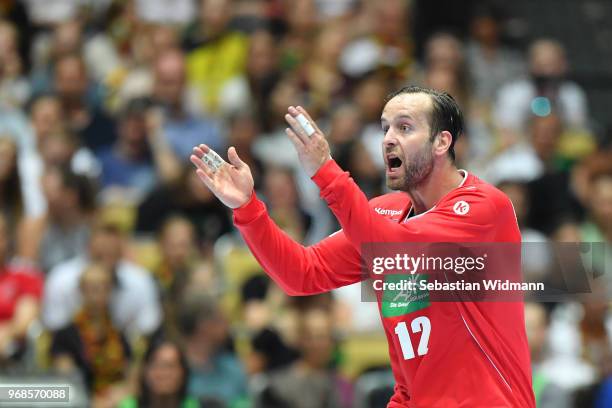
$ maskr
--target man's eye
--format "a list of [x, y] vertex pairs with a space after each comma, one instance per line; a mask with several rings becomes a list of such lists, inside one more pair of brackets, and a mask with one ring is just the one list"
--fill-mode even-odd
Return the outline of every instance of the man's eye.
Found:
[[386, 134], [388, 132], [389, 128], [388, 126], [384, 126], [386, 127], [382, 127], [383, 134]]
[[400, 130], [404, 132], [408, 131], [412, 128], [408, 125], [400, 125]]

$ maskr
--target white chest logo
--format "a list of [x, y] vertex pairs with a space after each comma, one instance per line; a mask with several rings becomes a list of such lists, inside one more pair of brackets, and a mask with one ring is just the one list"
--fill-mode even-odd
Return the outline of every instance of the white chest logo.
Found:
[[457, 214], [460, 215], [464, 215], [468, 213], [470, 208], [469, 204], [465, 201], [461, 200], [456, 202], [453, 207], [453, 211]]

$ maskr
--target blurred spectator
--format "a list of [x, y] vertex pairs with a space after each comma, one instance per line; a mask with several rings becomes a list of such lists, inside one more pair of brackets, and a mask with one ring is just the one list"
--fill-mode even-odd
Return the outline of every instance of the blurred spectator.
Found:
[[11, 242], [7, 217], [0, 213], [0, 341], [0, 367], [4, 366], [8, 359], [19, 356], [25, 349], [25, 337], [30, 326], [38, 316], [40, 299], [42, 295], [42, 288], [43, 282], [42, 275], [35, 269], [23, 267], [11, 262], [11, 254], [10, 250]]
[[365, 2], [364, 10], [367, 14], [367, 24], [366, 35], [360, 36], [349, 43], [343, 51], [340, 60], [340, 66], [343, 73], [353, 78], [360, 78], [367, 74], [380, 71], [386, 74], [394, 87], [406, 80], [411, 75], [413, 59], [413, 45], [411, 35], [410, 2], [405, 0], [391, 0], [382, 2]]
[[425, 69], [428, 70], [440, 68], [452, 71], [458, 78], [465, 78], [466, 74], [466, 59], [464, 45], [457, 37], [450, 33], [446, 32], [438, 32], [431, 36], [427, 41], [425, 45]]
[[[287, 325], [287, 321], [293, 319], [293, 314], [291, 311], [278, 321], [274, 318], [279, 313], [284, 313], [287, 309], [287, 297], [278, 286], [271, 284], [271, 279], [260, 270], [252, 269], [249, 273], [249, 277], [245, 276], [240, 284], [242, 316], [238, 317], [244, 322], [245, 327], [253, 336], [252, 341], [261, 332], [269, 329], [275, 332], [282, 329], [284, 335], [288, 326], [292, 326], [291, 322]], [[287, 357], [282, 355], [285, 350], [281, 350], [277, 360], [275, 356], [264, 356], [268, 359], [273, 359], [277, 362]]]
[[390, 89], [385, 77], [380, 75], [371, 75], [362, 79], [356, 87], [353, 93], [353, 99], [358, 107], [363, 125], [360, 138], [380, 174], [382, 174], [384, 167], [384, 159], [381, 149], [383, 137], [380, 122], [380, 114], [384, 105], [384, 100]]
[[137, 203], [154, 188], [158, 181], [158, 176], [153, 156], [149, 142], [148, 130], [146, 124], [146, 115], [148, 108], [147, 102], [143, 100], [134, 100], [127, 103], [119, 119], [118, 128], [118, 140], [111, 146], [103, 149], [97, 154], [102, 168], [101, 177], [101, 189], [119, 190], [124, 198], [131, 203]]
[[229, 117], [227, 125], [228, 129], [228, 145], [235, 147], [241, 158], [249, 167], [254, 177], [255, 189], [258, 190], [261, 183], [261, 178], [260, 176], [263, 172], [263, 163], [253, 154], [253, 146], [263, 126], [263, 122], [257, 114], [251, 110], [237, 112]]
[[528, 338], [531, 354], [533, 370], [533, 386], [536, 399], [536, 404], [538, 408], [569, 408], [573, 406], [571, 396], [568, 391], [553, 382], [541, 368], [546, 359], [546, 347], [548, 332], [550, 321], [546, 310], [541, 304], [535, 303], [525, 303], [525, 309], [526, 331]]
[[69, 167], [74, 173], [88, 176], [92, 178], [98, 178], [100, 171], [99, 164], [92, 152], [87, 148], [81, 146], [75, 135], [71, 134], [65, 127], [61, 105], [57, 97], [49, 95], [36, 98], [31, 105], [30, 122], [34, 144], [32, 148], [24, 149], [19, 156], [19, 168], [27, 215], [32, 217], [43, 215], [47, 207], [41, 181], [46, 169], [55, 165]]
[[253, 154], [266, 167], [276, 166], [294, 169], [295, 180], [299, 194], [301, 207], [313, 218], [313, 225], [308, 235], [304, 242], [315, 242], [319, 239], [329, 234], [332, 223], [329, 217], [330, 213], [320, 200], [318, 190], [309, 178], [298, 165], [299, 161], [296, 153], [285, 133], [286, 125], [283, 120], [287, 106], [298, 106], [307, 100], [300, 90], [296, 77], [289, 75], [282, 78], [276, 85], [270, 97], [270, 114], [272, 131], [259, 136], [253, 145]]
[[90, 218], [95, 205], [93, 188], [90, 181], [84, 176], [78, 175], [64, 167], [51, 167], [46, 170], [42, 180], [42, 184], [47, 204], [47, 213], [41, 217], [25, 220], [20, 236], [18, 247], [18, 255], [22, 258], [37, 262], [45, 273], [58, 264], [82, 253], [85, 249], [90, 227]]
[[546, 277], [547, 270], [551, 264], [551, 247], [548, 245], [549, 241], [548, 237], [542, 232], [530, 227], [526, 224], [529, 211], [530, 211], [529, 192], [527, 185], [523, 182], [512, 180], [505, 180], [499, 183], [495, 186], [508, 196], [512, 203], [520, 230], [523, 244], [522, 249], [522, 258], [524, 279], [531, 282], [544, 281]]
[[[533, 117], [530, 127], [530, 145], [519, 143], [500, 155], [500, 161], [491, 163], [491, 168], [495, 169], [498, 164], [504, 162], [501, 158], [512, 158], [512, 152], [516, 153], [513, 159], [515, 171], [509, 173], [501, 171], [498, 175], [505, 174], [504, 178], [524, 180], [528, 182], [531, 209], [528, 216], [527, 225], [549, 235], [563, 219], [578, 219], [582, 213], [582, 209], [576, 199], [574, 191], [570, 187], [570, 174], [562, 165], [557, 150], [558, 143], [564, 132], [564, 128], [560, 118], [553, 113], [545, 117]], [[503, 165], [497, 168], [502, 169]]]
[[189, 219], [196, 229], [198, 237], [204, 245], [211, 246], [217, 238], [226, 233], [231, 231], [231, 221], [227, 210], [200, 181], [190, 167], [184, 167], [179, 181], [174, 184], [159, 187], [148, 196], [144, 200], [139, 207], [136, 226], [136, 230], [143, 233], [151, 233], [159, 230], [165, 219], [174, 214], [179, 214]]
[[110, 306], [110, 311], [114, 324], [131, 337], [151, 334], [159, 325], [162, 318], [158, 295], [153, 278], [149, 272], [125, 259], [123, 255], [125, 247], [125, 238], [117, 227], [100, 221], [93, 230], [90, 237], [88, 251], [83, 251], [76, 257], [55, 267], [49, 274], [46, 281], [42, 315], [43, 322], [48, 329], [55, 330], [67, 324], [82, 305], [83, 300], [79, 290], [79, 281], [85, 267], [92, 262], [102, 263], [112, 274], [112, 288]]
[[532, 181], [547, 173], [558, 170], [555, 164], [557, 146], [564, 129], [561, 118], [555, 112], [545, 116], [532, 116], [529, 125], [529, 139], [519, 142], [505, 150], [491, 161], [487, 169], [486, 179], [493, 183], [507, 179], [520, 180], [526, 182]]
[[493, 102], [498, 90], [506, 83], [523, 76], [526, 70], [524, 62], [520, 54], [502, 44], [500, 32], [500, 16], [497, 10], [485, 7], [475, 13], [470, 24], [471, 38], [466, 48], [466, 60], [470, 75], [472, 89], [475, 96], [479, 101], [489, 104]]
[[51, 30], [40, 32], [35, 38], [32, 51], [34, 65], [31, 78], [34, 93], [49, 92], [53, 89], [53, 80], [54, 70], [58, 61], [62, 58], [71, 55], [80, 55], [82, 50], [83, 36], [83, 31], [81, 23], [76, 19], [71, 19], [59, 23], [51, 27]]
[[219, 98], [223, 88], [228, 81], [244, 73], [246, 64], [248, 40], [242, 33], [232, 30], [230, 25], [232, 0], [199, 0], [198, 20], [188, 28], [185, 36], [184, 47], [188, 51], [187, 66], [187, 74], [189, 82], [195, 86], [199, 93], [201, 104], [206, 112], [213, 114], [217, 113], [219, 109]]
[[602, 274], [609, 277], [608, 272], [612, 270], [612, 247], [609, 246], [612, 242], [612, 165], [609, 154], [603, 153], [589, 158], [589, 163], [586, 164], [588, 170], [587, 200], [584, 202], [587, 209], [587, 218], [580, 227], [580, 232], [581, 240], [588, 243], [605, 243], [602, 256], [595, 256], [593, 260], [593, 266], [596, 270], [597, 275]]
[[131, 23], [130, 27], [134, 32], [129, 35], [129, 43], [125, 46], [129, 52], [122, 56], [122, 69], [116, 71], [111, 79], [116, 87], [115, 99], [111, 103], [121, 109], [125, 101], [151, 96], [154, 86], [154, 64], [159, 56], [179, 46], [179, 38], [176, 27], [161, 25], [150, 26]]
[[264, 200], [268, 206], [270, 215], [282, 229], [299, 242], [303, 240], [311, 224], [311, 217], [300, 207], [299, 200], [292, 171], [290, 169], [275, 167], [270, 167], [266, 172], [264, 176], [263, 187]]
[[116, 138], [115, 122], [101, 109], [100, 96], [96, 95], [96, 85], [90, 81], [85, 63], [79, 55], [68, 55], [60, 58], [55, 65], [54, 78], [54, 89], [62, 105], [67, 125], [73, 131], [78, 133], [83, 144], [94, 151], [112, 144]]
[[564, 124], [571, 128], [585, 128], [588, 124], [588, 112], [586, 96], [582, 88], [577, 84], [567, 79], [569, 69], [564, 47], [557, 41], [549, 39], [540, 39], [533, 42], [529, 49], [529, 77], [506, 84], [499, 91], [495, 108], [495, 116], [497, 124], [504, 133], [505, 143], [512, 143], [520, 139], [520, 134], [532, 115], [545, 116], [556, 110]]
[[184, 298], [196, 293], [201, 294], [216, 295], [218, 291], [218, 283], [212, 266], [200, 257], [195, 229], [189, 220], [181, 216], [171, 216], [165, 220], [159, 233], [158, 240], [161, 258], [159, 263], [153, 271], [161, 297], [165, 318], [162, 330], [166, 335], [178, 336], [178, 329], [177, 324], [178, 314], [177, 307]]
[[275, 85], [270, 95], [269, 107], [270, 123], [271, 131], [263, 134], [254, 141], [253, 148], [253, 154], [266, 165], [270, 165], [289, 166], [298, 170], [296, 166], [297, 153], [291, 150], [291, 143], [284, 132], [285, 126], [283, 119], [287, 106], [294, 105], [298, 105], [306, 99], [300, 91], [297, 79], [293, 76], [284, 76]]
[[190, 271], [198, 257], [198, 251], [195, 230], [193, 226], [188, 219], [180, 216], [174, 216], [165, 220], [161, 228], [159, 235], [159, 246], [161, 254], [161, 261], [157, 269], [153, 271], [154, 275], [162, 293], [170, 297], [172, 302], [179, 300], [181, 292], [187, 282]]
[[23, 65], [24, 73], [30, 70], [30, 49], [32, 40], [32, 36], [35, 30], [32, 26], [27, 10], [23, 2], [11, 0], [9, 1], [4, 1], [3, 5], [0, 9], [0, 19], [5, 20], [12, 23], [18, 32], [18, 49]]
[[348, 40], [346, 25], [338, 22], [324, 26], [315, 38], [311, 54], [299, 68], [301, 87], [305, 89], [309, 104], [310, 115], [318, 115], [328, 110], [336, 101], [348, 92], [348, 83], [338, 68], [339, 58]]
[[247, 361], [247, 371], [249, 375], [265, 373], [271, 373], [287, 366], [297, 359], [298, 352], [287, 346], [280, 336], [275, 330], [268, 328], [264, 328], [255, 334], [252, 339], [251, 343], [253, 350], [249, 355]]
[[186, 357], [190, 367], [190, 377], [188, 383], [188, 391], [191, 395], [201, 398], [215, 398], [227, 404], [237, 403], [247, 395], [246, 378], [242, 365], [233, 353], [228, 352], [225, 348], [228, 338], [228, 324], [219, 306], [214, 299], [206, 297], [197, 297], [188, 300], [183, 304], [179, 322], [184, 340]]
[[318, 16], [314, 0], [298, 0], [291, 3], [291, 6], [286, 8], [284, 17], [286, 25], [286, 31], [280, 44], [281, 52], [281, 58], [280, 62], [281, 68], [284, 72], [289, 72], [294, 70], [308, 58], [311, 44], [316, 33]]
[[[129, 339], [137, 360], [146, 349], [143, 337], [152, 338], [139, 383], [104, 353], [94, 364], [99, 371], [129, 378], [129, 399], [123, 387], [88, 402], [94, 406], [155, 406], [246, 407], [247, 381], [264, 407], [348, 406], [352, 393], [335, 371], [336, 361], [347, 374], [365, 362], [340, 360], [352, 352], [354, 336], [369, 335], [381, 327], [376, 306], [362, 300], [362, 286], [352, 285], [322, 296], [288, 298], [262, 271], [233, 235], [231, 214], [202, 184], [187, 161], [193, 146], [204, 142], [224, 156], [227, 146], [234, 146], [255, 175], [255, 191], [264, 199], [276, 221], [304, 244], [317, 242], [339, 227], [309, 177], [295, 167], [298, 161], [283, 119], [287, 106], [305, 106], [329, 138], [332, 155], [370, 198], [384, 192], [380, 116], [386, 94], [406, 84], [418, 84], [449, 92], [463, 108], [466, 131], [455, 147], [457, 165], [497, 185], [512, 200], [524, 242], [523, 255], [526, 279], [546, 282], [551, 295], [560, 290], [606, 291], [610, 253], [598, 250], [612, 239], [611, 159], [588, 130], [591, 122], [583, 89], [568, 78], [577, 78], [600, 108], [595, 112], [604, 126], [609, 120], [602, 113], [605, 73], [588, 56], [606, 60], [600, 42], [536, 39], [555, 34], [553, 24], [569, 28], [566, 13], [554, 13], [555, 20], [538, 15], [553, 6], [496, 0], [94, 0], [0, 0], [0, 349], [2, 370], [39, 372], [39, 348], [47, 348], [44, 335], [28, 348], [37, 333], [36, 315], [41, 282], [31, 262], [48, 272], [40, 313], [44, 326], [57, 331], [83, 317], [93, 294], [80, 294], [80, 280], [87, 267], [108, 270], [93, 298], [107, 297], [106, 323]], [[539, 406], [608, 406], [612, 368], [609, 305], [566, 302], [525, 307], [534, 367], [534, 384]], [[575, 24], [605, 23], [606, 9], [599, 0], [567, 7]], [[385, 384], [370, 398], [359, 398], [358, 405], [388, 400], [386, 373], [364, 379]], [[535, 37], [526, 58], [509, 47]], [[346, 350], [340, 349], [334, 338], [337, 333], [349, 337]], [[605, 30], [593, 24], [594, 38], [601, 40]], [[76, 351], [79, 338], [61, 340]], [[234, 353], [233, 334], [244, 366]], [[183, 391], [184, 384], [195, 388], [193, 395]], [[216, 300], [191, 300], [204, 294]], [[137, 217], [135, 231], [129, 231], [133, 216]], [[95, 179], [104, 193], [90, 185]], [[208, 393], [212, 399], [195, 401]], [[541, 306], [552, 312], [549, 320]]]
[[197, 116], [197, 110], [190, 105], [189, 92], [186, 83], [186, 73], [185, 58], [182, 51], [174, 49], [161, 54], [155, 63], [155, 74], [153, 94], [153, 100], [164, 109], [163, 126], [163, 132], [166, 139], [178, 159], [185, 160], [190, 156], [193, 146], [201, 143], [205, 143], [215, 150], [222, 152], [225, 146], [218, 123], [211, 119]]
[[93, 21], [98, 15], [106, 12], [102, 1], [89, 2], [88, 8], [78, 15], [54, 25], [51, 32], [41, 31], [37, 36], [33, 48], [35, 68], [32, 78], [36, 91], [50, 91], [53, 71], [57, 62], [63, 57], [71, 55], [81, 55], [92, 80], [87, 95], [88, 103], [92, 106], [99, 107], [102, 101], [101, 97], [105, 96], [105, 91], [102, 87], [113, 72], [120, 67], [120, 57], [110, 37], [102, 30], [92, 30], [91, 26], [87, 26], [87, 18], [91, 19], [90, 24], [98, 26], [99, 21]]
[[289, 367], [272, 372], [269, 376], [267, 386], [259, 393], [255, 407], [263, 407], [274, 406], [304, 408], [337, 407], [351, 407], [351, 391], [346, 382], [336, 375], [330, 365], [333, 357], [334, 343], [331, 318], [323, 311], [314, 309], [305, 312], [301, 315], [298, 328], [298, 347], [301, 354], [300, 358]]
[[[585, 203], [590, 211], [589, 220], [582, 226], [582, 237], [585, 242], [612, 242], [612, 164], [609, 160], [605, 162], [595, 163], [590, 166], [588, 190], [589, 201]], [[601, 154], [600, 158], [610, 160], [610, 155]], [[590, 160], [597, 160], [599, 157], [594, 157]]]
[[[189, 367], [185, 356], [178, 343], [167, 340], [151, 342], [144, 355], [139, 377], [139, 390], [136, 396], [127, 398], [121, 401], [117, 408], [198, 408], [202, 405], [187, 393], [187, 383], [189, 376]], [[207, 404], [204, 408], [211, 406]]]
[[570, 189], [570, 173], [562, 168], [557, 150], [558, 143], [564, 131], [563, 124], [560, 117], [552, 113], [546, 116], [532, 116], [529, 128], [529, 139], [515, 144], [507, 149], [491, 160], [487, 167], [484, 177], [487, 181], [494, 183], [505, 180], [519, 181], [528, 183], [531, 207], [526, 224], [547, 234], [551, 232], [560, 220], [568, 217], [577, 218], [580, 214], [580, 210], [573, 193]]
[[[16, 236], [16, 232], [18, 225], [25, 213], [24, 197], [17, 164], [17, 146], [13, 139], [6, 136], [0, 135], [0, 214], [6, 222], [5, 229], [6, 237], [13, 246]], [[9, 249], [14, 250], [14, 248]]]
[[112, 320], [110, 311], [113, 282], [113, 272], [100, 264], [90, 264], [85, 266], [79, 279], [79, 290], [84, 304], [71, 320], [70, 324], [54, 333], [50, 352], [53, 359], [53, 367], [60, 373], [69, 374], [79, 371], [94, 399], [94, 406], [97, 399], [106, 406], [114, 406], [126, 392], [124, 382], [129, 379], [131, 359], [131, 351], [125, 336]]
[[373, 197], [382, 193], [383, 182], [382, 177], [375, 160], [371, 157], [370, 153], [359, 138], [360, 133], [362, 129], [362, 123], [359, 111], [355, 105], [349, 104], [345, 104], [338, 107], [333, 113], [331, 119], [331, 130], [328, 138], [332, 147], [333, 156], [340, 166], [351, 173], [351, 175], [364, 193], [369, 197]]
[[6, 105], [14, 107], [23, 107], [30, 96], [30, 85], [25, 75], [25, 68], [19, 50], [18, 32], [15, 26], [8, 22], [0, 20], [0, 97]]
[[270, 131], [269, 102], [270, 95], [276, 83], [280, 79], [279, 66], [279, 54], [276, 44], [276, 39], [269, 30], [259, 29], [250, 36], [245, 73], [228, 81], [221, 92], [220, 97], [220, 106], [221, 112], [230, 116], [235, 115], [240, 111], [253, 111], [262, 123], [262, 129]]

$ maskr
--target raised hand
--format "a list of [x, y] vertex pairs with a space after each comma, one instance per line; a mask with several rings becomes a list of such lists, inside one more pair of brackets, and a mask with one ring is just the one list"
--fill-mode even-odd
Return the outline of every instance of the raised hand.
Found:
[[234, 147], [228, 148], [228, 157], [230, 164], [221, 159], [220, 165], [217, 169], [206, 164], [204, 156], [210, 151], [214, 152], [207, 146], [202, 144], [193, 148], [193, 153], [190, 158], [196, 169], [196, 173], [202, 181], [223, 204], [233, 209], [241, 206], [248, 202], [253, 192], [254, 184], [253, 178], [250, 169], [247, 164], [240, 159]]
[[[304, 108], [298, 106], [297, 108], [290, 106], [286, 115], [285, 119], [291, 128], [287, 128], [286, 132], [296, 149], [302, 166], [308, 176], [312, 177], [324, 163], [331, 159], [330, 150], [329, 145], [323, 133], [309, 115]], [[299, 122], [299, 115], [303, 115], [302, 121], [305, 121], [306, 129]]]

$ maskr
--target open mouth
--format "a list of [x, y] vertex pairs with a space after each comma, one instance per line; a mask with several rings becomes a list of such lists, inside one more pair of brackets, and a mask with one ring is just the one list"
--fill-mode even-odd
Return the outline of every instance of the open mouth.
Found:
[[402, 164], [402, 160], [399, 157], [391, 156], [389, 157], [388, 158], [388, 166], [391, 170], [399, 168]]

